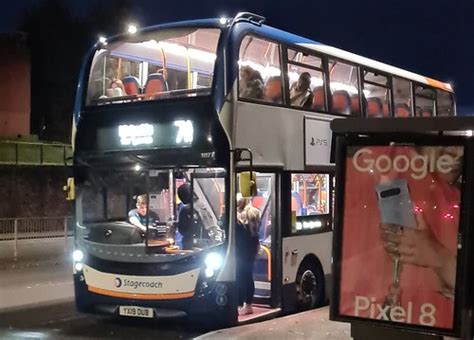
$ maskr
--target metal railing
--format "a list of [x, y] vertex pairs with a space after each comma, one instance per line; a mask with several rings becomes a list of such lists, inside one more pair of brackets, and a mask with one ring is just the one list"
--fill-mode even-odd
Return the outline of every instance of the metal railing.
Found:
[[67, 243], [67, 237], [73, 235], [73, 218], [70, 216], [62, 216], [58, 217], [39, 217], [17, 218], [0, 218], [0, 242], [5, 241], [14, 241], [14, 257], [17, 257], [18, 253], [18, 241], [20, 240], [43, 239], [63, 237], [66, 245]]
[[68, 144], [48, 142], [31, 142], [11, 140], [0, 140], [0, 164], [11, 165], [23, 165], [46, 166], [68, 166], [72, 165], [72, 147]]

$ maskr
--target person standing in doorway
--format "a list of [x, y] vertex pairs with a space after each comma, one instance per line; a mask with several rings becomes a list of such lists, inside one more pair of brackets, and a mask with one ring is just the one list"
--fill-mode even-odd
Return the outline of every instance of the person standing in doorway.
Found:
[[240, 198], [237, 203], [236, 245], [237, 252], [236, 256], [237, 266], [237, 279], [239, 291], [239, 315], [246, 315], [254, 313], [252, 305], [255, 288], [253, 274], [254, 263], [259, 249], [259, 245], [258, 230], [260, 222], [260, 211], [256, 208], [252, 206], [249, 198]]

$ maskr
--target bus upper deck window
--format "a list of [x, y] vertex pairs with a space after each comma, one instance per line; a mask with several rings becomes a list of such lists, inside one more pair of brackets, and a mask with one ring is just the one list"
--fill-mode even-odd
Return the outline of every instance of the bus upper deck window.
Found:
[[[355, 96], [357, 99], [359, 95], [357, 68], [358, 67], [338, 60], [329, 60], [329, 70], [332, 110], [333, 112], [346, 115], [353, 114], [358, 114], [356, 106], [352, 105], [352, 101], [351, 97]], [[358, 101], [354, 101], [355, 104]]]
[[[128, 39], [116, 40], [112, 43], [102, 46], [96, 52], [92, 62], [88, 85], [87, 105], [117, 104], [139, 101], [181, 97], [191, 97], [210, 94], [217, 50], [217, 45], [221, 30], [214, 28], [202, 28], [181, 27], [170, 29], [160, 29], [135, 35], [133, 41]], [[119, 81], [124, 85], [118, 91], [110, 87]]]
[[394, 113], [395, 117], [407, 117], [412, 116], [412, 110], [411, 87], [411, 82], [405, 79], [397, 77], [393, 77], [392, 86], [393, 84], [393, 92], [395, 108]]
[[288, 87], [290, 90], [290, 102], [291, 106], [304, 108], [309, 110], [324, 111], [326, 110], [325, 104], [324, 79], [321, 58], [299, 51], [299, 52], [292, 49], [288, 49]]
[[435, 103], [435, 91], [431, 88], [420, 85], [415, 85], [415, 115], [417, 116], [426, 117], [433, 116], [436, 110]]
[[281, 77], [281, 66], [279, 50], [279, 45], [269, 41], [251, 36], [247, 36], [242, 40], [239, 55], [239, 98], [246, 99], [264, 101], [271, 103], [280, 104], [283, 102], [283, 89]]
[[364, 97], [367, 100], [365, 116], [372, 118], [375, 117], [389, 117], [391, 109], [390, 106], [390, 88], [388, 82], [388, 77], [382, 74], [377, 73], [370, 71], [364, 70], [363, 75], [364, 73]]
[[455, 114], [454, 109], [454, 105], [453, 94], [449, 92], [437, 89], [437, 115], [440, 116], [452, 116]]

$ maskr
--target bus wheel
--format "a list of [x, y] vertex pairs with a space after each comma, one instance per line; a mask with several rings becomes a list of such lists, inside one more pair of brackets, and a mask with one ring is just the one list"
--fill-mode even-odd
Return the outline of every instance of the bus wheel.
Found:
[[321, 268], [310, 261], [304, 261], [298, 270], [296, 278], [296, 302], [297, 308], [299, 311], [312, 309], [323, 304], [324, 298], [324, 276]]

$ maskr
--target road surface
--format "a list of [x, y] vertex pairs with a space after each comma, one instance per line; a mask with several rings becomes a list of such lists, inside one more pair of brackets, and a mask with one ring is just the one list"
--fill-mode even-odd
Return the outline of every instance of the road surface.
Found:
[[164, 320], [160, 321], [126, 318], [114, 318], [105, 316], [76, 313], [72, 300], [52, 305], [44, 305], [0, 313], [0, 339], [119, 339], [181, 339], [187, 339], [199, 336], [199, 332], [191, 330], [185, 320]]

